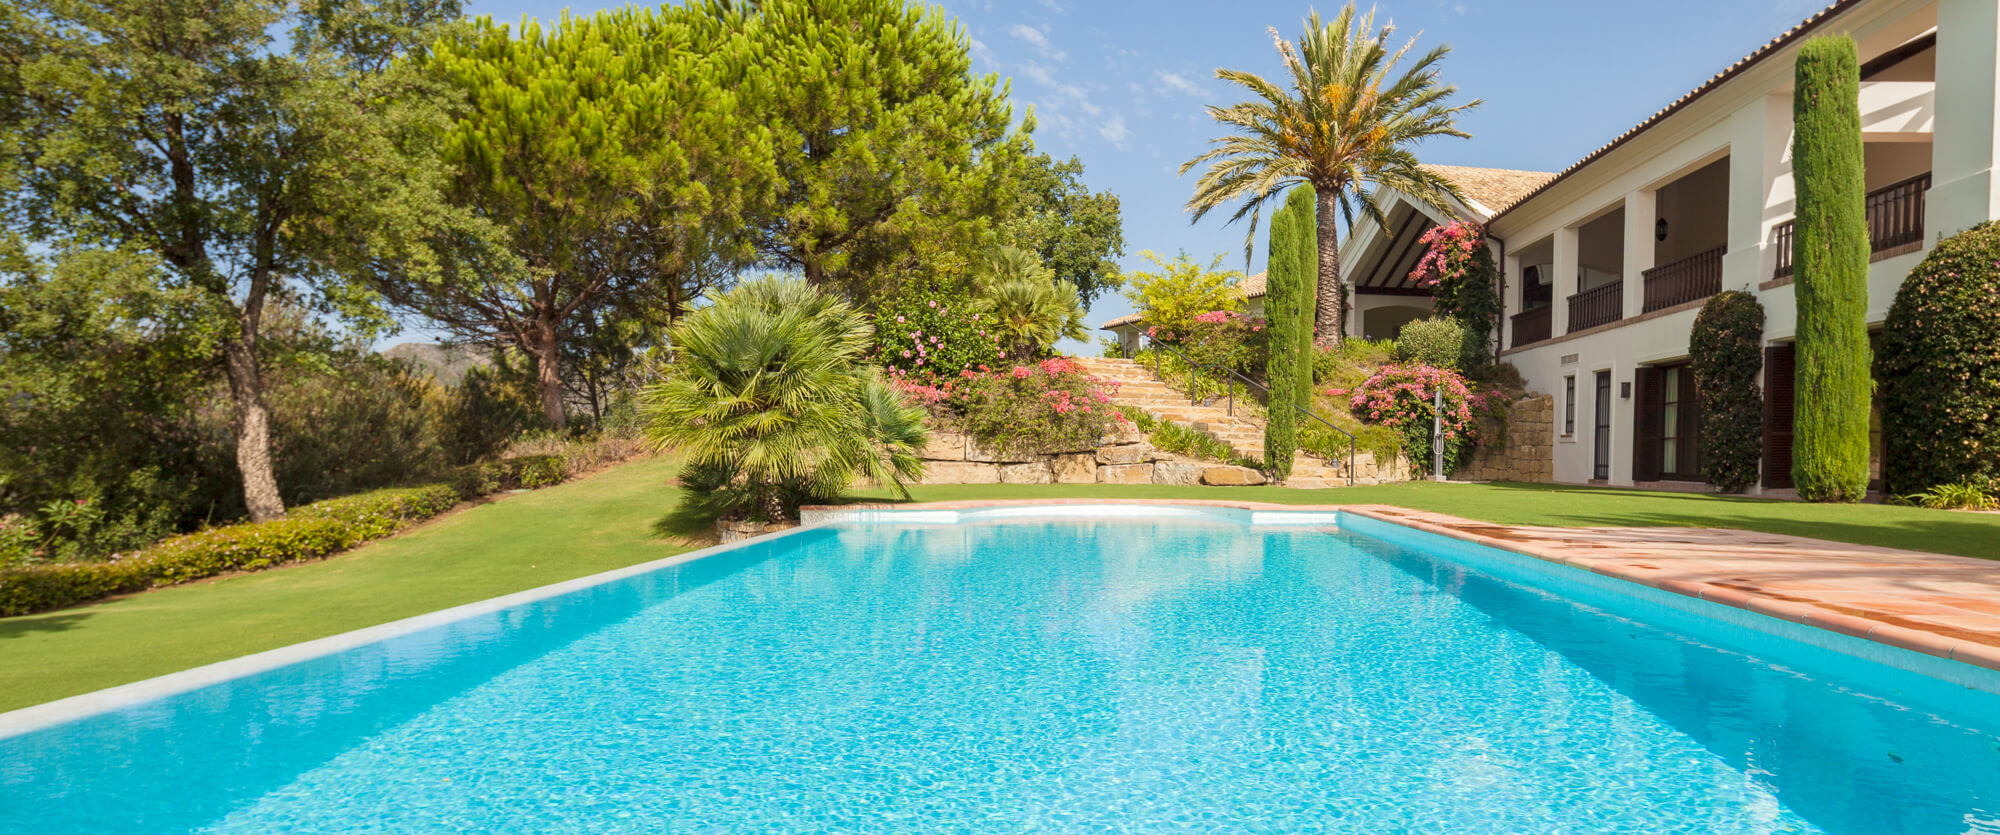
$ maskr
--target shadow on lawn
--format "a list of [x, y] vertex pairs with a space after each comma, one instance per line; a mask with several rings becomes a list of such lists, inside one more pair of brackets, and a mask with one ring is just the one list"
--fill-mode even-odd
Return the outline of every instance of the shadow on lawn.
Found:
[[1520, 497], [1533, 502], [1532, 512], [1565, 527], [1684, 527], [1729, 528], [1989, 559], [2000, 559], [2000, 516], [1877, 504], [1831, 505], [1742, 496], [1646, 491], [1571, 485], [1497, 483], [1490, 485], [1495, 492], [1542, 494], [1546, 497]]
[[0, 619], [0, 640], [23, 637], [36, 633], [48, 633], [69, 631], [78, 627], [92, 615], [85, 613], [68, 613]]

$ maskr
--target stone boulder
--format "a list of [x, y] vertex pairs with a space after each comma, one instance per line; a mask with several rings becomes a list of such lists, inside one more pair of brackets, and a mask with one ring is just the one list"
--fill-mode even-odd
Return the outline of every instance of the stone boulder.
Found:
[[1097, 482], [1107, 484], [1146, 484], [1152, 481], [1155, 465], [1150, 463], [1130, 463], [1100, 466], [1097, 470]]
[[1095, 453], [1056, 454], [1051, 463], [1053, 476], [1056, 483], [1071, 484], [1085, 484], [1097, 482], [1097, 465]]
[[1054, 482], [1054, 476], [1051, 464], [1047, 461], [1012, 464], [1003, 464], [998, 466], [1000, 482], [1008, 484], [1049, 484]]
[[1176, 486], [1193, 486], [1199, 484], [1201, 480], [1202, 466], [1196, 462], [1178, 459], [1155, 461], [1153, 468], [1152, 483]]
[[991, 484], [1000, 483], [1000, 472], [998, 466], [990, 463], [955, 461], [928, 461], [922, 484]]
[[1221, 486], [1242, 486], [1261, 485], [1266, 483], [1266, 479], [1262, 473], [1251, 468], [1227, 465], [1205, 467], [1201, 473], [1201, 482], [1208, 485]]

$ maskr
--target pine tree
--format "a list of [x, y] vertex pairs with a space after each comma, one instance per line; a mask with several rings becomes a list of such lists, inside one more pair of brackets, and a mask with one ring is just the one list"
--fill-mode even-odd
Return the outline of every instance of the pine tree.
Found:
[[1796, 64], [1794, 166], [1797, 189], [1796, 276], [1797, 320], [1796, 413], [1793, 478], [1800, 497], [1814, 501], [1852, 502], [1864, 496], [1869, 472], [1870, 360], [1865, 316], [1870, 245], [1864, 213], [1865, 197], [1857, 48], [1850, 36], [1817, 37], [1802, 45]]
[[1266, 315], [1272, 335], [1266, 378], [1271, 388], [1265, 442], [1266, 465], [1282, 477], [1290, 473], [1297, 444], [1299, 415], [1291, 405], [1311, 409], [1313, 377], [1313, 325], [1316, 293], [1317, 250], [1314, 195], [1310, 188], [1293, 188], [1273, 218], [1267, 256]]

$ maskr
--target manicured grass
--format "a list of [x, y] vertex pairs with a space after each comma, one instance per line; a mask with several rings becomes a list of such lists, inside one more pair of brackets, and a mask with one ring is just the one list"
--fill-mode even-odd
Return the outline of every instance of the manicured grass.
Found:
[[166, 588], [88, 606], [0, 620], [0, 712], [689, 551], [665, 513], [681, 494], [667, 483], [675, 468], [664, 458], [636, 462], [555, 488], [509, 496], [453, 514], [401, 535], [324, 561]]
[[[169, 588], [90, 606], [0, 620], [0, 710], [11, 709], [684, 552], [707, 521], [673, 514], [681, 492], [668, 484], [674, 462], [662, 457], [628, 464], [576, 482], [471, 508], [412, 531], [326, 561]], [[1242, 488], [1082, 485], [974, 485], [915, 487], [916, 500], [1085, 498], [1228, 499], [1294, 504], [1389, 504], [1508, 524], [1575, 526], [1693, 526], [1728, 527], [1981, 557], [2000, 557], [2000, 517], [1886, 506], [1829, 506], [1708, 496], [1536, 485], [1411, 484], [1312, 491], [1268, 487]], [[855, 498], [880, 501], [889, 494], [872, 490]]]

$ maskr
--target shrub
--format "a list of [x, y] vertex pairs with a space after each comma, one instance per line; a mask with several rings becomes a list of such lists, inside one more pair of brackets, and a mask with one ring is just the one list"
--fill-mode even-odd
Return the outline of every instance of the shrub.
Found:
[[470, 497], [511, 490], [541, 488], [559, 483], [573, 474], [562, 455], [538, 454], [519, 456], [467, 465], [453, 471], [451, 485], [461, 496]]
[[530, 379], [510, 367], [505, 353], [496, 355], [499, 365], [491, 369], [475, 366], [444, 394], [438, 416], [440, 441], [446, 458], [451, 464], [470, 464], [498, 454], [520, 433], [543, 422], [542, 411]]
[[1900, 287], [1887, 316], [1875, 369], [1882, 388], [1885, 492], [1894, 495], [1915, 493], [1931, 487], [1966, 482], [2000, 493], [2000, 367], [2000, 223], [1987, 222], [1940, 242]]
[[443, 513], [459, 502], [459, 493], [449, 485], [431, 485], [412, 488], [380, 490], [295, 508], [287, 518], [214, 528], [169, 539], [136, 553], [108, 561], [37, 564], [0, 568], [0, 615], [15, 615], [72, 605], [105, 596], [200, 579], [231, 571], [258, 570], [284, 564], [319, 559]]
[[1116, 387], [1085, 373], [1075, 361], [1057, 356], [1033, 365], [1022, 365], [999, 371], [966, 371], [959, 379], [932, 386], [903, 382], [900, 387], [913, 399], [926, 405], [941, 425], [965, 432], [985, 448], [1011, 457], [1092, 449], [1114, 422], [1126, 419], [1110, 402]]
[[1465, 345], [1465, 329], [1457, 320], [1444, 317], [1433, 317], [1405, 323], [1400, 331], [1396, 344], [1398, 358], [1406, 363], [1455, 370], [1459, 369]]
[[1797, 302], [1797, 350], [1793, 478], [1800, 497], [1814, 501], [1856, 502], [1865, 494], [1869, 471], [1870, 378], [1866, 318], [1869, 241], [1864, 209], [1863, 143], [1858, 102], [1859, 72], [1856, 45], [1848, 35], [1808, 39], [1798, 52], [1794, 98], [1794, 167], [1797, 192], [1795, 291]]
[[1047, 356], [1056, 343], [1065, 338], [1081, 340], [1089, 335], [1083, 324], [1084, 310], [1076, 284], [1057, 279], [1038, 254], [1030, 251], [1002, 246], [990, 255], [980, 275], [979, 293], [971, 308], [1008, 354], [1019, 361]]
[[1445, 445], [1444, 467], [1447, 474], [1463, 463], [1477, 440], [1477, 420], [1474, 413], [1474, 398], [1463, 377], [1450, 369], [1417, 365], [1383, 367], [1351, 394], [1350, 407], [1362, 419], [1399, 430], [1414, 469], [1427, 474], [1432, 464], [1432, 436], [1435, 392], [1443, 391], [1442, 427]]
[[1159, 420], [1139, 409], [1120, 410], [1120, 415], [1134, 423], [1153, 447], [1162, 451], [1222, 463], [1262, 470], [1262, 462], [1239, 455], [1229, 444], [1208, 434], [1168, 421]]
[[1691, 366], [1701, 410], [1700, 432], [1703, 473], [1714, 487], [1725, 493], [1741, 492], [1757, 481], [1760, 466], [1763, 400], [1756, 380], [1762, 364], [1761, 354], [1765, 313], [1755, 296], [1739, 291], [1726, 291], [1711, 297], [1703, 306], [1694, 323], [1690, 337]]
[[1235, 310], [1242, 302], [1242, 293], [1235, 283], [1241, 273], [1221, 270], [1224, 256], [1219, 255], [1205, 268], [1183, 252], [1170, 261], [1150, 251], [1142, 251], [1140, 255], [1158, 266], [1158, 272], [1134, 272], [1129, 274], [1125, 294], [1149, 326], [1149, 334], [1162, 339], [1174, 340], [1199, 314], [1219, 310]]
[[1936, 485], [1921, 492], [1894, 497], [1894, 503], [1938, 509], [2000, 510], [2000, 498], [1996, 498], [1984, 485], [1967, 482]]
[[1492, 333], [1501, 313], [1500, 272], [1486, 241], [1485, 230], [1480, 224], [1462, 221], [1427, 231], [1420, 240], [1427, 250], [1410, 277], [1420, 286], [1432, 291], [1437, 316], [1457, 320], [1462, 326], [1461, 352], [1456, 367], [1470, 371], [1479, 369], [1491, 361]]
[[1218, 366], [1241, 374], [1263, 373], [1269, 356], [1269, 334], [1265, 320], [1230, 311], [1217, 310], [1196, 315], [1178, 335], [1180, 348], [1192, 360], [1205, 366]]
[[[863, 361], [877, 340], [865, 314], [797, 279], [770, 277], [747, 282], [684, 318], [670, 333], [676, 353], [664, 379], [642, 391], [648, 439], [658, 448], [681, 448], [688, 466], [727, 472], [719, 498], [727, 511], [765, 520], [791, 517], [806, 501], [835, 499], [859, 475], [890, 485], [906, 497], [905, 482], [922, 475], [921, 449], [926, 442], [922, 410], [910, 407], [888, 387], [879, 370]], [[940, 340], [938, 350], [957, 350]]]
[[990, 318], [978, 311], [967, 289], [939, 276], [907, 280], [897, 292], [882, 301], [874, 316], [874, 356], [881, 365], [895, 373], [925, 377], [951, 377], [964, 370], [1000, 363], [1005, 352]]

